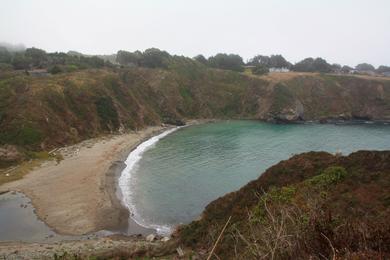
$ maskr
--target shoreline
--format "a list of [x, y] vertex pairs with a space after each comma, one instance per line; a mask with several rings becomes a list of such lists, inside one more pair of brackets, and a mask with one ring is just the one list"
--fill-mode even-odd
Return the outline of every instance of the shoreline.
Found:
[[[117, 209], [121, 211], [124, 211], [122, 217], [126, 216], [128, 221], [127, 230], [126, 234], [123, 234], [123, 229], [117, 230], [124, 235], [141, 235], [145, 236], [149, 234], [159, 234], [155, 228], [151, 228], [145, 227], [138, 223], [130, 214], [135, 214], [124, 204], [123, 195], [121, 189], [119, 186], [119, 179], [123, 171], [126, 167], [125, 162], [130, 154], [140, 145], [151, 138], [161, 134], [168, 130], [169, 130], [174, 128], [178, 126], [169, 125], [169, 126], [162, 128], [150, 135], [143, 138], [135, 145], [131, 149], [127, 150], [123, 150], [118, 157], [118, 161], [113, 162], [113, 163], [106, 175], [106, 177], [110, 178], [111, 185], [107, 187], [111, 192], [113, 199], [118, 206]], [[183, 127], [215, 122], [220, 120], [214, 119], [193, 119], [187, 121]], [[114, 173], [115, 177], [113, 179], [112, 176]]]
[[[27, 174], [23, 178], [0, 186], [0, 191], [14, 191], [22, 193], [30, 198], [38, 218], [59, 235], [70, 235], [75, 237], [105, 230], [121, 233], [128, 228], [129, 213], [117, 196], [117, 179], [124, 164], [124, 160], [130, 152], [145, 140], [170, 127], [152, 126], [136, 132], [106, 136], [83, 141], [75, 145], [65, 147], [58, 149], [65, 159], [60, 162], [47, 161]], [[129, 223], [134, 228], [138, 228], [133, 223]]]
[[[76, 240], [83, 240], [80, 236], [93, 234], [99, 231], [107, 231], [127, 236], [144, 236], [157, 233], [155, 229], [146, 228], [138, 224], [130, 216], [130, 212], [121, 199], [121, 193], [118, 183], [119, 177], [126, 166], [125, 162], [130, 153], [147, 140], [173, 127], [169, 125], [147, 127], [139, 131], [107, 136], [85, 140], [77, 144], [57, 149], [65, 158], [60, 162], [48, 161], [31, 171], [21, 179], [0, 185], [0, 192], [14, 191], [22, 193], [29, 197], [35, 210], [36, 216], [48, 226], [51, 230], [60, 235], [74, 236]], [[197, 120], [188, 120], [187, 126], [206, 123], [216, 121], [211, 119], [201, 119]]]
[[[137, 225], [153, 231], [158, 235], [169, 235], [170, 233], [168, 227], [149, 224], [141, 223], [140, 217], [136, 208], [132, 201], [132, 193], [131, 189], [128, 184], [132, 182], [133, 175], [132, 171], [142, 157], [144, 152], [146, 151], [155, 144], [159, 142], [159, 140], [185, 126], [177, 126], [175, 127], [170, 127], [153, 136], [147, 139], [130, 152], [124, 162], [125, 166], [117, 180], [117, 187], [118, 191], [117, 194], [121, 201], [123, 206], [127, 208], [130, 213], [130, 224], [133, 220]], [[130, 227], [127, 232], [131, 231]], [[164, 232], [161, 230], [165, 230]]]

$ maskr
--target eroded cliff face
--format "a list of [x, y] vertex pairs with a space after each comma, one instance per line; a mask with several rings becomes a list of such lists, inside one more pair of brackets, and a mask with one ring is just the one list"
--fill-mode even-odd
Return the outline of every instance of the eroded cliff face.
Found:
[[316, 120], [320, 121], [335, 120], [367, 120], [390, 121], [390, 90], [389, 85], [390, 81], [382, 79], [361, 78], [352, 76], [328, 75], [313, 74], [311, 75], [306, 74], [304, 75], [297, 75], [286, 80], [280, 80], [275, 84], [269, 97], [269, 105], [260, 111], [260, 118], [265, 120], [289, 122], [304, 120]]
[[390, 81], [383, 78], [363, 78], [352, 76], [342, 76], [305, 73], [279, 73], [261, 77], [250, 76], [234, 72], [211, 69], [195, 65], [166, 70], [137, 68], [130, 69], [90, 70], [39, 78], [34, 78], [17, 72], [0, 74], [0, 144], [11, 144], [32, 149], [49, 149], [61, 145], [73, 143], [108, 132], [122, 131], [126, 129], [138, 129], [148, 125], [156, 125], [164, 122], [179, 124], [186, 119], [199, 118], [239, 118], [254, 119], [278, 122], [294, 122], [306, 120], [351, 119], [376, 120], [390, 121]]

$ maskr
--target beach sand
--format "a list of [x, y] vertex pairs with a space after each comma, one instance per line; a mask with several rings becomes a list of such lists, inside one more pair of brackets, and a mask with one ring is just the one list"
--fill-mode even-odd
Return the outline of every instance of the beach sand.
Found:
[[80, 235], [102, 230], [118, 231], [122, 232], [128, 230], [130, 234], [146, 234], [154, 232], [138, 225], [133, 221], [129, 221], [129, 212], [121, 203], [118, 198], [117, 179], [125, 166], [124, 162], [130, 151], [147, 138], [161, 132], [167, 128], [157, 126], [147, 128], [137, 132], [117, 135], [113, 135], [87, 140], [75, 145], [62, 148], [55, 152], [63, 154], [64, 159], [60, 162], [48, 161], [38, 168], [32, 171], [22, 179], [2, 185], [0, 191], [9, 190], [22, 192], [30, 198], [38, 216], [42, 220], [57, 233], [67, 235]]

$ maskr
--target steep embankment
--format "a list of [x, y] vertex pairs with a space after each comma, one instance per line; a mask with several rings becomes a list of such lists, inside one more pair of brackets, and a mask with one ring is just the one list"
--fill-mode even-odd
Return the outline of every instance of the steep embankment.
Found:
[[372, 257], [377, 258], [390, 257], [390, 225], [388, 219], [390, 212], [390, 151], [377, 152], [361, 151], [345, 157], [332, 155], [324, 152], [313, 152], [297, 155], [270, 168], [258, 179], [249, 183], [238, 191], [226, 195], [209, 204], [206, 208], [201, 219], [181, 228], [177, 235], [184, 244], [196, 251], [205, 253], [210, 251], [227, 220], [231, 215], [231, 220], [215, 253], [222, 259], [234, 258], [239, 259], [310, 259], [331, 258], [335, 255], [342, 258], [365, 259]]
[[[43, 77], [32, 77], [20, 72], [8, 72], [0, 75], [0, 144], [10, 144], [29, 150], [48, 150], [61, 145], [74, 143], [103, 133], [125, 129], [138, 129], [148, 125], [156, 125], [162, 122], [180, 124], [183, 119], [194, 118], [246, 118], [277, 121], [291, 121], [335, 118], [340, 119], [354, 119], [390, 120], [390, 80], [382, 79], [366, 79], [350, 76], [338, 76], [304, 73], [274, 74], [262, 77], [254, 77], [234, 72], [209, 69], [196, 63], [177, 65], [167, 70], [142, 68], [89, 70]], [[13, 147], [3, 146], [0, 150], [0, 160], [11, 162], [22, 157]]]

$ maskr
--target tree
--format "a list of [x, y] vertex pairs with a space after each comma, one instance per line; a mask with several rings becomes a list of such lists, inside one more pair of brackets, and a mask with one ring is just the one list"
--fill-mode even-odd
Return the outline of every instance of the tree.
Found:
[[105, 61], [102, 59], [96, 56], [88, 57], [81, 56], [79, 60], [85, 63], [89, 65], [88, 66], [95, 68], [100, 68], [105, 66]]
[[241, 71], [240, 72], [244, 70], [243, 66], [244, 64], [243, 59], [239, 55], [233, 54], [228, 54], [220, 53], [214, 56], [213, 56], [208, 59], [208, 62], [212, 67], [222, 69], [237, 71]]
[[162, 51], [156, 48], [152, 48], [145, 50], [142, 55], [141, 66], [152, 68], [166, 68], [168, 64], [167, 64], [170, 57], [169, 53], [165, 52], [167, 51]]
[[314, 70], [313, 65], [314, 63], [314, 59], [312, 58], [307, 58], [297, 63], [293, 66], [293, 70], [295, 71], [306, 72], [313, 72]]
[[387, 66], [382, 65], [378, 67], [376, 71], [378, 72], [376, 73], [381, 73], [390, 72], [390, 67], [388, 66]]
[[268, 56], [258, 55], [254, 57], [248, 62], [248, 65], [254, 65], [252, 66], [262, 65], [268, 68], [289, 68], [291, 67], [291, 63], [290, 63], [281, 55], [271, 55], [270, 57]]
[[264, 75], [269, 73], [269, 70], [266, 66], [262, 65], [258, 65], [252, 68], [252, 73], [256, 75]]
[[202, 55], [200, 54], [196, 56], [193, 58], [193, 59], [205, 65], [209, 64], [208, 63], [207, 59]]
[[375, 71], [375, 67], [373, 65], [366, 63], [360, 63], [362, 64], [358, 64], [355, 68], [356, 70], [361, 72], [368, 71], [374, 72]]
[[258, 55], [254, 57], [248, 62], [248, 65], [259, 66], [257, 65], [262, 65], [268, 67], [270, 66], [270, 57], [261, 55]]
[[7, 63], [7, 64], [11, 63], [12, 59], [12, 56], [10, 52], [4, 47], [0, 46], [0, 63]]
[[342, 68], [340, 64], [335, 63], [331, 65], [331, 68], [333, 72], [340, 72]]
[[353, 68], [346, 65], [345, 65], [341, 68], [341, 72], [346, 73], [351, 73], [353, 70]]
[[270, 60], [270, 68], [289, 68], [289, 62], [281, 55], [271, 55]]
[[327, 73], [332, 71], [332, 66], [323, 59], [321, 58], [316, 58], [313, 65], [314, 67], [314, 71], [322, 72]]
[[15, 70], [16, 69], [23, 69], [25, 70], [30, 68], [30, 66], [31, 62], [32, 62], [30, 57], [26, 57], [23, 52], [17, 52], [19, 53], [15, 53], [13, 58], [12, 60], [12, 64]]
[[26, 57], [31, 59], [32, 65], [34, 67], [42, 67], [46, 64], [47, 60], [47, 55], [45, 51], [37, 48], [32, 47], [34, 48], [27, 48], [25, 52], [25, 55]]
[[142, 53], [138, 51], [132, 53], [127, 51], [126, 51], [121, 50], [117, 52], [116, 61], [117, 62], [121, 65], [128, 66], [139, 66], [141, 62], [142, 58]]
[[308, 72], [321, 72], [325, 73], [333, 71], [332, 70], [332, 68], [330, 64], [326, 62], [326, 60], [319, 58], [314, 59], [312, 58], [307, 58], [295, 64], [292, 69], [295, 71]]

